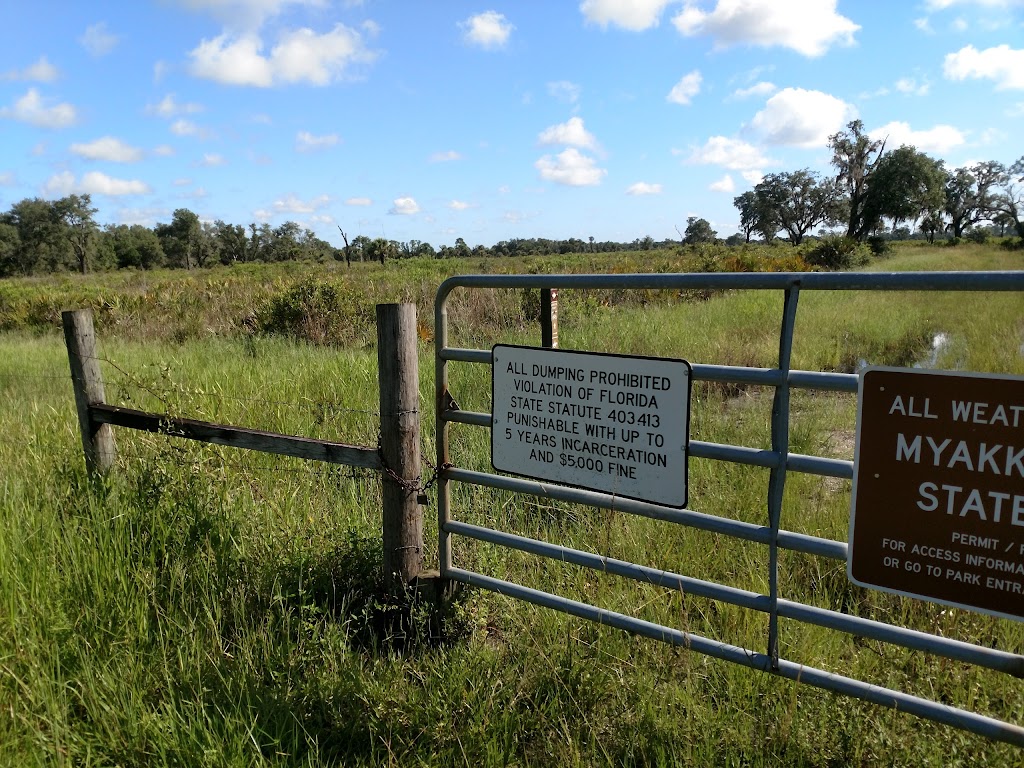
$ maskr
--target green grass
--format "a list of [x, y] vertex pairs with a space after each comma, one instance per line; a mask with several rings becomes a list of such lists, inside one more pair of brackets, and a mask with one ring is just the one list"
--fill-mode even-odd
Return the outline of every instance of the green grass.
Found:
[[[18, 326], [0, 339], [0, 765], [838, 765], [861, 764], [1010, 765], [1021, 761], [1016, 748], [487, 593], [466, 593], [441, 629], [419, 614], [400, 622], [380, 593], [380, 480], [373, 475], [119, 430], [117, 469], [105, 483], [85, 478], [65, 352], [59, 336], [46, 324]], [[376, 353], [361, 331], [342, 349], [245, 334], [242, 325], [174, 326], [176, 308], [153, 316], [109, 310], [99, 336], [108, 401], [208, 420], [369, 445], [376, 442]], [[800, 297], [794, 367], [849, 371], [860, 361], [904, 365], [926, 357], [934, 333], [951, 335], [938, 366], [1024, 374], [1022, 302], [1015, 296], [805, 294]], [[692, 362], [771, 366], [777, 351], [781, 296], [739, 292], [697, 302], [625, 296], [607, 307], [595, 294], [561, 293], [563, 347], [688, 358]], [[616, 513], [459, 485], [452, 501], [456, 518], [748, 589], [767, 589], [767, 551], [764, 547]], [[763, 652], [768, 622], [763, 615], [459, 539], [456, 564]], [[780, 635], [785, 658], [970, 708], [1018, 723], [1024, 722], [1024, 699], [1016, 679], [893, 647], [783, 620]], [[1016, 652], [1024, 652], [1024, 630], [1016, 623], [852, 587], [841, 563], [783, 551], [779, 565], [783, 596]], [[26, 306], [101, 294], [112, 307], [152, 278], [172, 301], [212, 316], [197, 289], [231, 279], [233, 297], [271, 295], [307, 275], [269, 271], [25, 281], [2, 286]], [[772, 393], [763, 388], [696, 385], [692, 407], [693, 438], [767, 448]], [[766, 470], [693, 459], [690, 470], [692, 509], [765, 525]], [[797, 392], [793, 397], [792, 451], [852, 459], [853, 397]], [[787, 483], [783, 528], [845, 540], [850, 483], [793, 473]], [[460, 298], [452, 333], [460, 345], [537, 342], [520, 294]], [[886, 269], [1016, 268], [1019, 257], [993, 248], [912, 248], [874, 266]], [[421, 320], [430, 320], [429, 297], [445, 274], [434, 264], [401, 264], [392, 270], [362, 267], [379, 295], [417, 297]], [[452, 371], [452, 390], [465, 409], [489, 410], [489, 370], [462, 364]], [[454, 424], [453, 447], [459, 466], [489, 469], [488, 431]], [[433, 363], [428, 327], [420, 352], [423, 411], [432, 415]], [[433, 454], [433, 421], [424, 420], [424, 453]], [[591, 268], [630, 270], [636, 263], [607, 260]], [[436, 535], [432, 505], [427, 512], [428, 557]]]

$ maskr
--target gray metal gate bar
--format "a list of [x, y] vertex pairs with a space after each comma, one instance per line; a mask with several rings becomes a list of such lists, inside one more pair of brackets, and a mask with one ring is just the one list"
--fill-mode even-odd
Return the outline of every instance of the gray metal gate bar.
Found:
[[[808, 667], [778, 657], [780, 617], [932, 653], [1024, 678], [1024, 656], [968, 643], [783, 599], [778, 592], [778, 549], [846, 561], [847, 543], [784, 530], [780, 528], [786, 472], [793, 471], [846, 479], [853, 478], [852, 461], [789, 453], [789, 389], [794, 388], [856, 393], [860, 378], [854, 374], [789, 370], [798, 292], [811, 290], [934, 291], [1024, 291], [1024, 271], [1009, 272], [654, 274], [628, 275], [480, 275], [449, 278], [439, 287], [435, 306], [437, 425], [439, 560], [442, 578], [454, 579], [795, 680], [901, 710], [993, 738], [1024, 745], [1024, 728], [981, 715]], [[459, 468], [449, 463], [448, 433], [451, 422], [491, 428], [492, 414], [458, 410], [448, 392], [448, 361], [492, 365], [492, 351], [448, 347], [447, 297], [456, 288], [488, 288], [778, 290], [785, 292], [778, 368], [752, 368], [691, 362], [693, 381], [728, 382], [775, 387], [770, 449], [691, 441], [688, 451], [694, 457], [769, 468], [768, 525], [759, 525], [685, 509], [679, 510], [598, 492]], [[460, 482], [632, 514], [769, 546], [769, 596], [759, 594], [452, 520], [450, 483]], [[452, 566], [452, 537], [456, 534], [672, 589], [769, 613], [768, 653], [760, 654]]]
[[[562, 562], [569, 563], [679, 592], [729, 603], [741, 607], [766, 613], [772, 609], [769, 597], [758, 593], [703, 580], [509, 533], [452, 520], [448, 527], [452, 533]], [[1007, 673], [1017, 677], [1024, 677], [1024, 658], [1014, 654], [904, 628], [896, 628], [888, 624], [779, 598], [777, 602], [778, 616], [938, 655]]]
[[751, 650], [702, 637], [502, 580], [453, 567], [447, 574], [448, 578], [570, 614], [588, 620], [682, 647], [798, 682], [847, 695], [979, 734], [988, 738], [1024, 746], [1024, 728], [918, 697], [784, 660], [779, 661], [777, 668], [772, 668], [769, 657]]

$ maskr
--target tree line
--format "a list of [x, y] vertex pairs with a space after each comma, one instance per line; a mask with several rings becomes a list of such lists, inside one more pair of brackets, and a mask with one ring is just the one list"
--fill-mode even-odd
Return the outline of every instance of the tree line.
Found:
[[858, 242], [900, 228], [909, 221], [919, 227], [919, 231], [932, 243], [937, 234], [948, 232], [951, 238], [958, 239], [981, 222], [990, 221], [1000, 234], [1008, 230], [1024, 240], [1024, 156], [1008, 166], [995, 161], [979, 162], [966, 167], [947, 169], [944, 162], [906, 145], [887, 151], [885, 139], [871, 139], [864, 131], [863, 122], [855, 120], [829, 138], [835, 177], [824, 177], [807, 169], [769, 174], [751, 190], [733, 198], [740, 215], [740, 226], [746, 243], [755, 235], [769, 243], [781, 234], [797, 245], [816, 227], [839, 227], [845, 230], [845, 236]]
[[[644, 250], [673, 246], [675, 241], [657, 241], [649, 236], [626, 242], [569, 239], [517, 238], [471, 248], [460, 236], [453, 246], [358, 236], [351, 239], [339, 228], [345, 247], [340, 249], [291, 220], [272, 228], [268, 223], [232, 224], [219, 220], [207, 222], [185, 207], [174, 211], [170, 221], [151, 228], [140, 225], [100, 225], [89, 194], [71, 195], [57, 200], [23, 199], [0, 215], [0, 277], [73, 270], [85, 273], [94, 270], [167, 267], [188, 269], [218, 264], [304, 260], [384, 261], [418, 257], [434, 258], [503, 257]], [[755, 236], [769, 243], [781, 237], [798, 246], [815, 228], [836, 227], [857, 243], [882, 234], [910, 236], [909, 222], [930, 242], [942, 232], [957, 240], [981, 223], [989, 220], [1000, 234], [1009, 229], [1024, 241], [1024, 156], [1008, 166], [992, 160], [954, 169], [909, 145], [887, 151], [885, 139], [871, 139], [858, 119], [828, 139], [835, 175], [827, 178], [808, 169], [766, 175], [753, 189], [734, 198], [742, 230], [724, 241], [730, 245], [748, 242]], [[681, 242], [692, 244], [717, 241], [717, 234], [706, 219], [690, 216]]]
[[481, 256], [522, 256], [652, 249], [669, 244], [649, 237], [626, 243], [576, 239], [517, 238], [471, 248], [460, 236], [453, 246], [442, 245], [438, 248], [416, 239], [405, 242], [359, 235], [350, 241], [346, 233], [338, 228], [346, 246], [339, 248], [290, 220], [274, 228], [266, 223], [243, 226], [222, 221], [204, 222], [189, 208], [175, 209], [170, 221], [151, 228], [141, 225], [100, 225], [89, 194], [75, 194], [53, 201], [36, 198], [22, 200], [0, 215], [0, 277], [66, 271], [88, 272], [116, 269], [199, 268], [213, 265], [304, 260], [379, 261], [419, 257], [446, 258]]

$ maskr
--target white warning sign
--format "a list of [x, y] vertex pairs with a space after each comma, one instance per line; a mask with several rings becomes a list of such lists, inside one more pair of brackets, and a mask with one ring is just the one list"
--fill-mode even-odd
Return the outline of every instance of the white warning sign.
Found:
[[687, 361], [502, 345], [493, 347], [491, 464], [498, 470], [680, 508], [687, 504], [687, 457], [691, 368]]

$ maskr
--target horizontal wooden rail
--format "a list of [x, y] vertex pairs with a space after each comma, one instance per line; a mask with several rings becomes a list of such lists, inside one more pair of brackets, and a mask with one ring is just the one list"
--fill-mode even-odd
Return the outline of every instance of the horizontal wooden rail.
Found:
[[89, 405], [89, 416], [95, 424], [105, 424], [158, 433], [215, 444], [310, 460], [378, 470], [383, 468], [378, 449], [255, 430], [181, 418], [174, 418], [106, 404]]

